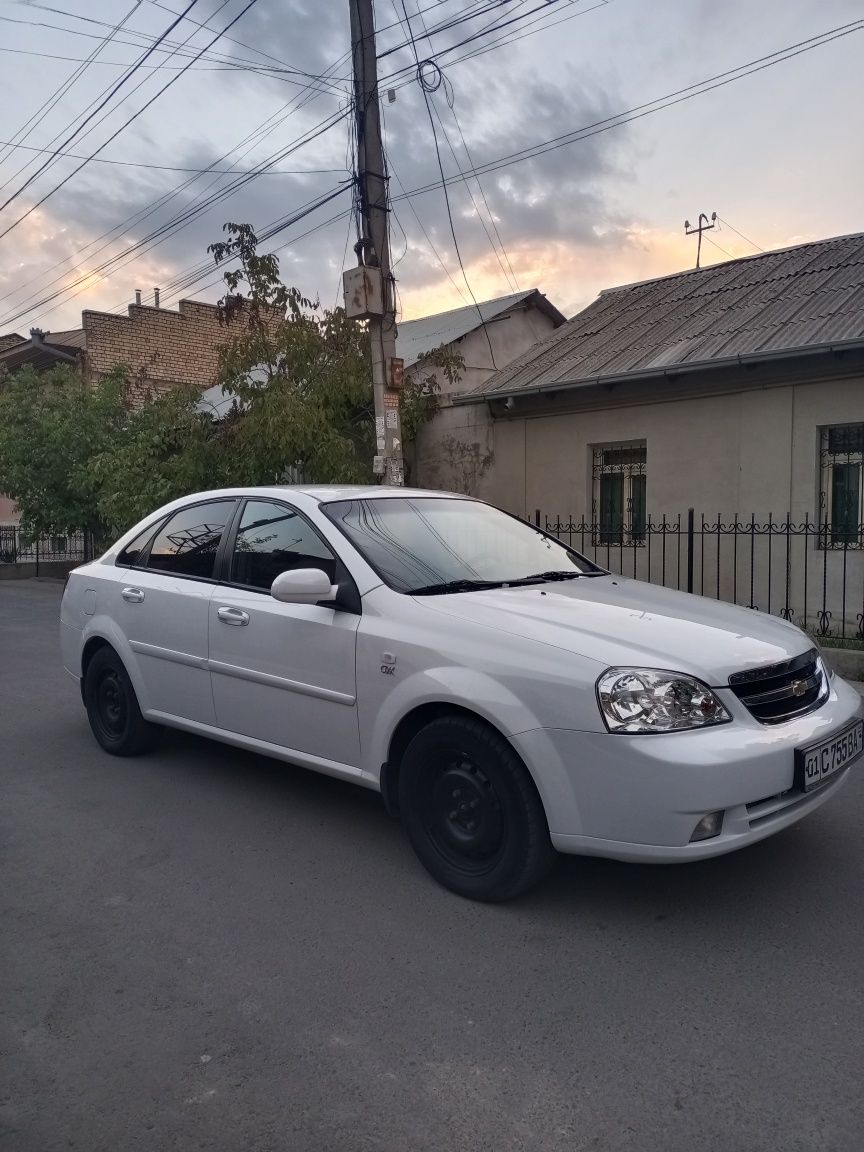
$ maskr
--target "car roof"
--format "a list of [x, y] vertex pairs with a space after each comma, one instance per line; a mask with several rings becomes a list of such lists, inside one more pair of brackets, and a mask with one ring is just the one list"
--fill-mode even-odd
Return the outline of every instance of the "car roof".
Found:
[[376, 485], [299, 485], [240, 486], [194, 493], [173, 502], [176, 506], [183, 502], [222, 497], [253, 496], [286, 497], [293, 493], [302, 495], [319, 503], [326, 503], [346, 500], [427, 497], [451, 499], [471, 499], [458, 493], [443, 491]]

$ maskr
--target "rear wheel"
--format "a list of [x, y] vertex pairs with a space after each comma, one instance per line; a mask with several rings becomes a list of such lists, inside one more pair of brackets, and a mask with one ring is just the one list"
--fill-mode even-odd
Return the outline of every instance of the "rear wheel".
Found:
[[421, 862], [440, 884], [463, 896], [484, 901], [503, 901], [526, 891], [546, 873], [555, 857], [542, 804], [527, 770], [508, 742], [491, 728], [469, 717], [454, 716], [437, 719], [419, 732], [405, 751], [399, 777], [399, 804], [408, 835]]
[[84, 680], [84, 700], [91, 728], [96, 739], [103, 749], [117, 756], [134, 756], [149, 750], [155, 745], [161, 732], [159, 727], [144, 720], [130, 679], [120, 658], [112, 648], [105, 646], [94, 654], [87, 667]]

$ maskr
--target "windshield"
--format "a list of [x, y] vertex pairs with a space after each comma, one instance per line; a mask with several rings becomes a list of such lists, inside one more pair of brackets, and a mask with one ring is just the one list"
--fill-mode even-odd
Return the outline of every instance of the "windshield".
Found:
[[543, 532], [493, 507], [464, 498], [389, 498], [343, 501], [322, 505], [322, 511], [333, 521], [390, 587], [404, 593], [458, 592], [511, 583], [571, 579], [604, 571]]

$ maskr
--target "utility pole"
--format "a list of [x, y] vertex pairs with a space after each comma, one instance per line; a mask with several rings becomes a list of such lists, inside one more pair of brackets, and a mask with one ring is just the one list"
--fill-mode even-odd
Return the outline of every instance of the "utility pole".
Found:
[[685, 235], [692, 235], [698, 233], [697, 252], [696, 269], [700, 269], [701, 245], [703, 231], [712, 230], [715, 226], [717, 218], [717, 213], [712, 211], [710, 224], [708, 217], [705, 213], [700, 213], [696, 228], [691, 227], [689, 221], [685, 220]]
[[361, 232], [357, 247], [358, 267], [344, 273], [345, 304], [347, 316], [367, 320], [370, 340], [376, 433], [375, 471], [388, 484], [401, 486], [404, 482], [399, 396], [404, 364], [395, 355], [396, 324], [394, 283], [390, 268], [387, 185], [380, 119], [374, 18], [372, 0], [349, 0], [350, 8], [357, 146], [357, 169]]

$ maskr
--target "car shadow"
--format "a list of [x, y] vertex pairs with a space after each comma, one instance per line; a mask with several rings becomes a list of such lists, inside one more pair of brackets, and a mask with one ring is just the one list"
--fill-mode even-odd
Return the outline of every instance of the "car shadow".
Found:
[[[837, 799], [799, 824], [740, 851], [708, 860], [675, 865], [623, 863], [594, 857], [561, 856], [544, 883], [514, 902], [498, 907], [506, 915], [554, 918], [576, 914], [604, 921], [615, 918], [671, 926], [678, 920], [723, 923], [737, 931], [757, 922], [764, 927], [766, 917], [788, 920], [849, 868], [854, 838], [848, 824], [852, 818], [849, 804]], [[160, 752], [154, 758], [167, 770], [206, 778], [207, 788], [261, 807], [270, 815], [282, 808], [295, 821], [313, 821], [319, 838], [334, 837], [334, 850], [344, 848], [346, 836], [363, 842], [363, 852], [380, 853], [390, 862], [397, 856], [414, 857], [398, 822], [386, 814], [379, 795], [356, 785], [193, 735], [174, 731], [166, 733]], [[418, 870], [417, 884], [432, 883]]]

